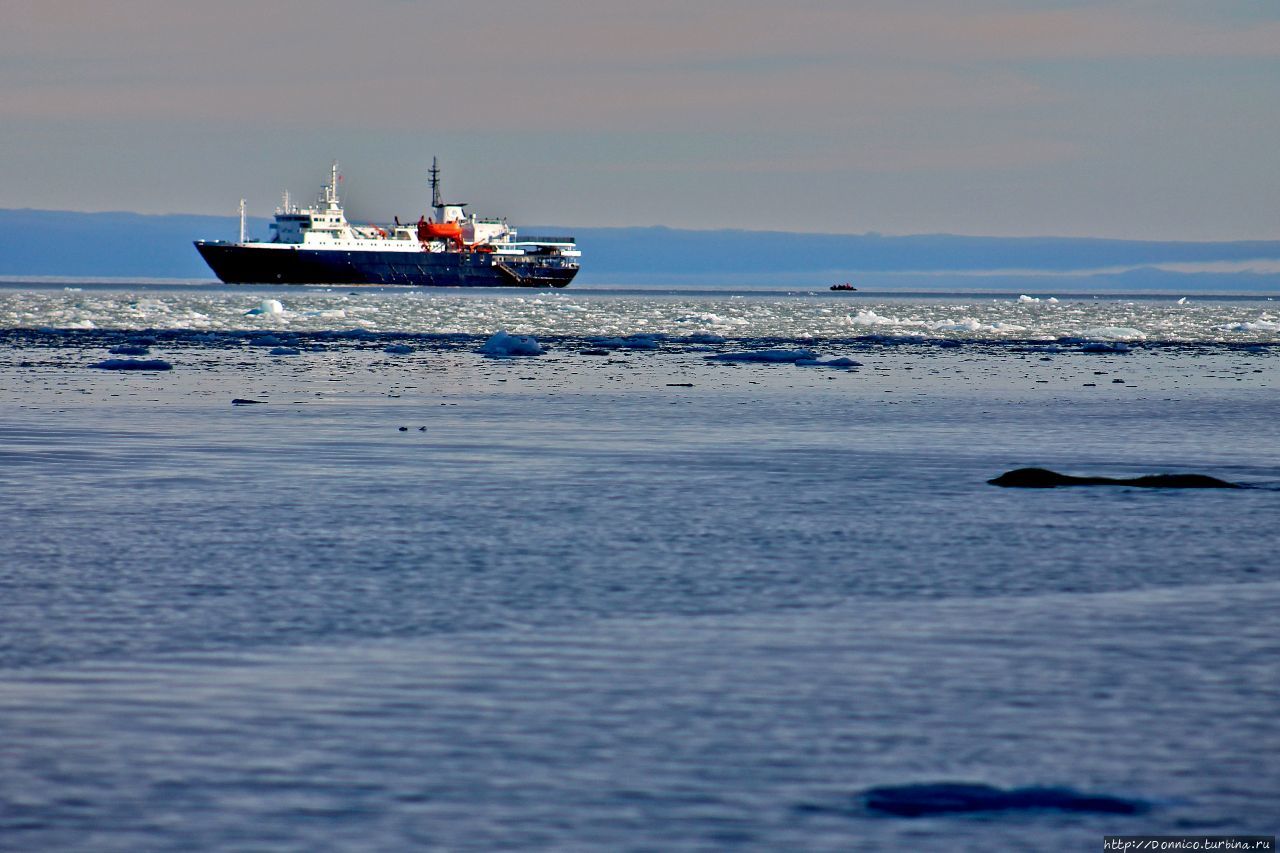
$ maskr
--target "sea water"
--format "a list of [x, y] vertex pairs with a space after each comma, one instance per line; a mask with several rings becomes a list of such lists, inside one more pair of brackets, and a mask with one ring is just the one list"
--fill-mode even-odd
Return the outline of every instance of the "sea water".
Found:
[[[1097, 849], [1104, 834], [1276, 833], [1280, 576], [1275, 523], [1280, 511], [1280, 311], [1260, 299], [1103, 298], [583, 292], [545, 293], [43, 284], [0, 289], [0, 743], [0, 846], [19, 850], [618, 849]], [[1066, 787], [1141, 805], [1133, 815], [1031, 810], [902, 818], [869, 811], [859, 794], [872, 787], [943, 782]], [[1030, 464], [1090, 476], [1195, 471], [1249, 486], [1248, 490], [998, 489], [985, 480]], [[542, 356], [495, 357], [482, 351], [497, 331], [537, 340]], [[171, 370], [118, 371], [93, 366], [109, 360], [162, 360]]]

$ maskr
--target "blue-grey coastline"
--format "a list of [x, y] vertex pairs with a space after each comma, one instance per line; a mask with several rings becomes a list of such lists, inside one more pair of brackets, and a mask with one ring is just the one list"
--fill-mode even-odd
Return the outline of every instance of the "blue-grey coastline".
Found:
[[[206, 849], [1087, 849], [1116, 834], [1276, 833], [1280, 576], [1273, 525], [1280, 505], [1280, 312], [1265, 294], [865, 294], [597, 289], [540, 294], [38, 280], [0, 286], [0, 490], [10, 499], [0, 529], [0, 839], [17, 850]], [[998, 489], [986, 481], [1019, 466], [1106, 477], [1197, 472], [1247, 489]], [[867, 791], [1038, 792], [1027, 809], [903, 814], [868, 807]], [[488, 344], [499, 330], [537, 341], [541, 355], [508, 357]], [[169, 370], [94, 369], [110, 360], [156, 360]]]

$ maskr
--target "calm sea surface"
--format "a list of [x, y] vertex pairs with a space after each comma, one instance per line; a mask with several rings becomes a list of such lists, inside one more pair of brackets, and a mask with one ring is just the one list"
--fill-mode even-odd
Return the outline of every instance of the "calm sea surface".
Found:
[[[790, 294], [484, 293], [48, 285], [0, 288], [0, 702], [0, 848], [19, 850], [1096, 850], [1105, 834], [1276, 834], [1280, 781], [1280, 554], [1280, 309], [1266, 300], [907, 298]], [[1061, 786], [1145, 803], [1138, 816], [1026, 811], [907, 819], [871, 814], [858, 796], [867, 787], [938, 782]], [[998, 489], [985, 480], [1029, 464], [1076, 474], [1202, 473], [1251, 486], [1250, 490]], [[710, 356], [800, 349], [860, 363], [850, 367], [717, 359]], [[478, 350], [502, 328], [540, 340], [543, 356], [490, 359]], [[115, 371], [92, 365], [120, 358], [163, 359], [168, 371]]]

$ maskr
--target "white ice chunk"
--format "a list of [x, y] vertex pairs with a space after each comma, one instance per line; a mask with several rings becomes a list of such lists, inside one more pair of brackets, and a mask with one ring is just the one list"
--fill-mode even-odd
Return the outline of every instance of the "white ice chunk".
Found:
[[1258, 321], [1237, 323], [1221, 327], [1224, 331], [1239, 332], [1280, 331], [1280, 323], [1270, 321], [1263, 319], [1256, 320]]
[[1083, 337], [1101, 340], [1143, 340], [1147, 337], [1145, 333], [1135, 328], [1115, 326], [1109, 326], [1089, 329], [1084, 331], [1081, 336]]
[[506, 330], [499, 330], [488, 339], [481, 350], [483, 354], [494, 357], [527, 356], [534, 356], [543, 354], [543, 349], [534, 337], [507, 334]]
[[263, 315], [261, 314], [276, 315], [283, 314], [284, 308], [280, 301], [273, 299], [266, 299], [257, 307], [245, 312], [245, 316], [254, 315]]

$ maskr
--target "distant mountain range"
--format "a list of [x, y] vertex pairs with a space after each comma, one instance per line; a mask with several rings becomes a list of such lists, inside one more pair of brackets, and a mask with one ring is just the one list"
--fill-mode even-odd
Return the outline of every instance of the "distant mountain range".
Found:
[[[950, 287], [958, 279], [978, 287], [995, 276], [1008, 283], [1050, 275], [1064, 282], [1083, 280], [1134, 287], [1166, 286], [1171, 278], [1191, 289], [1280, 290], [1280, 241], [1193, 242], [1041, 237], [1015, 238], [932, 235], [905, 236], [816, 234], [732, 230], [698, 231], [653, 227], [619, 228], [569, 228], [562, 226], [525, 226], [524, 234], [572, 233], [585, 254], [578, 284], [668, 285], [731, 284], [811, 287], [844, 280], [880, 287], [930, 288], [931, 282]], [[239, 227], [235, 217], [184, 215], [146, 215], [124, 212], [92, 213], [22, 209], [0, 210], [0, 276], [134, 277], [207, 279], [213, 277], [191, 245], [194, 239], [234, 238]], [[1180, 273], [1152, 268], [1158, 265], [1243, 264], [1261, 259], [1274, 261], [1262, 273], [1223, 268]], [[249, 234], [266, 235], [267, 219], [248, 219]]]

